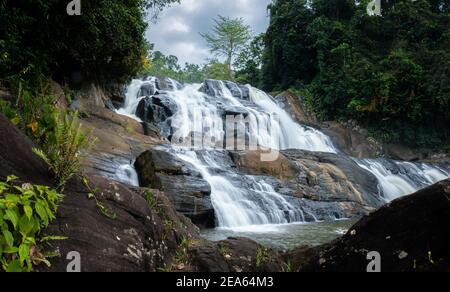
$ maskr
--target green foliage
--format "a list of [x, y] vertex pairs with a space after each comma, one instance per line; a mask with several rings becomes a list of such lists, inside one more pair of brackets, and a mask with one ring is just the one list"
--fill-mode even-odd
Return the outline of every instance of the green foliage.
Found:
[[90, 200], [94, 200], [96, 205], [97, 209], [100, 210], [101, 214], [106, 217], [114, 220], [117, 219], [117, 214], [113, 212], [110, 211], [104, 204], [99, 201], [97, 197], [98, 189], [96, 188], [92, 188], [90, 185], [89, 181], [85, 176], [81, 176], [81, 179], [83, 184], [89, 191], [86, 197]]
[[0, 0], [0, 18], [2, 22], [0, 29], [0, 78], [7, 81], [13, 78], [21, 78], [25, 80], [32, 80], [41, 75], [50, 76], [59, 81], [66, 80], [76, 83], [88, 79], [95, 79], [99, 81], [122, 82], [136, 74], [142, 66], [148, 47], [144, 37], [147, 24], [144, 18], [146, 9], [151, 8], [155, 11], [177, 0], [134, 0], [124, 1], [120, 0], [82, 1], [82, 15], [69, 17], [66, 13], [66, 7], [69, 1], [55, 0], [28, 0], [18, 1]]
[[232, 19], [228, 17], [224, 17], [219, 15], [217, 19], [213, 19], [215, 24], [211, 33], [200, 33], [207, 43], [210, 49], [211, 53], [218, 57], [225, 57], [230, 73], [231, 71], [231, 66], [233, 62], [233, 58], [240, 52], [251, 38], [251, 31], [249, 26], [245, 24], [243, 18], [238, 18]]
[[264, 39], [265, 35], [261, 34], [252, 39], [252, 41], [242, 49], [234, 63], [234, 67], [236, 71], [236, 81], [240, 83], [246, 84], [250, 84], [258, 88], [261, 84], [261, 73], [262, 62], [264, 47]]
[[62, 195], [51, 189], [49, 187], [29, 184], [17, 185], [17, 177], [13, 176], [9, 176], [6, 181], [0, 183], [0, 257], [1, 269], [7, 272], [21, 272], [30, 271], [33, 265], [41, 263], [50, 264], [46, 258], [41, 252], [42, 246], [52, 240], [60, 240], [65, 238], [50, 236], [45, 236], [41, 233], [55, 217], [58, 205], [62, 199]]
[[234, 80], [233, 73], [230, 69], [228, 65], [220, 62], [220, 61], [213, 59], [208, 62], [204, 67], [205, 75], [208, 79], [225, 80], [229, 80], [233, 81]]
[[265, 264], [271, 261], [269, 250], [263, 247], [259, 247], [257, 250], [256, 255], [256, 267], [259, 268], [260, 268]]
[[293, 271], [292, 264], [290, 259], [288, 259], [287, 262], [283, 263], [282, 271], [288, 273], [294, 272]]
[[311, 92], [308, 102], [323, 120], [355, 119], [368, 128], [373, 135], [389, 142], [402, 142], [412, 146], [439, 147], [449, 144], [450, 136], [450, 45], [450, 19], [447, 1], [413, 0], [382, 1], [383, 17], [368, 16], [366, 8], [369, 1], [363, 1], [358, 5], [349, 0], [291, 0], [286, 1], [276, 1], [270, 6], [271, 22], [265, 38], [266, 46], [263, 56], [263, 67], [262, 82], [266, 90], [283, 89], [294, 87]]
[[0, 100], [0, 112], [10, 119], [12, 123], [18, 127], [37, 144], [42, 144], [48, 137], [49, 133], [55, 129], [56, 125], [53, 117], [57, 110], [55, 106], [56, 101], [54, 97], [45, 93], [45, 88], [40, 91], [44, 93], [37, 93], [28, 89], [22, 88], [22, 84], [19, 84], [18, 96], [13, 105], [10, 101]]
[[141, 72], [141, 74], [151, 76], [164, 77], [168, 77], [176, 80], [181, 82], [190, 83], [199, 83], [206, 79], [205, 73], [203, 68], [199, 65], [187, 63], [182, 67], [179, 65], [178, 58], [172, 55], [166, 56], [160, 52], [157, 51], [150, 54], [149, 64], [147, 69]]
[[219, 253], [224, 257], [229, 256], [231, 256], [230, 252], [230, 248], [227, 245], [223, 244], [219, 244], [218, 249]]
[[43, 150], [39, 149], [33, 149], [33, 151], [45, 161], [55, 177], [58, 189], [63, 190], [66, 183], [73, 175], [77, 173], [80, 168], [82, 162], [93, 145], [95, 141], [91, 133], [87, 134], [83, 132], [81, 124], [78, 122], [77, 113], [75, 112], [72, 117], [65, 113], [61, 119], [59, 112], [53, 115], [53, 121], [56, 125], [53, 132], [49, 133], [43, 145]]
[[190, 243], [189, 239], [185, 237], [183, 237], [176, 252], [175, 256], [175, 260], [176, 264], [180, 265], [183, 264], [189, 264], [190, 259], [188, 251]]
[[200, 83], [207, 79], [234, 80], [233, 74], [228, 65], [221, 62], [215, 59], [209, 60], [205, 65], [199, 65], [187, 63], [182, 67], [179, 63], [177, 57], [172, 55], [166, 56], [157, 50], [150, 55], [149, 65], [147, 69], [140, 73], [147, 76], [168, 77], [184, 83]]

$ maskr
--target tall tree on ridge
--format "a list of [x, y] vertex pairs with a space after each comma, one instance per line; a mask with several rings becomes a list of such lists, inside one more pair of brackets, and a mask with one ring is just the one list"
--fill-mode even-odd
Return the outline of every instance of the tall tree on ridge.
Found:
[[237, 18], [233, 19], [219, 15], [217, 19], [214, 19], [215, 24], [212, 33], [203, 33], [199, 34], [207, 41], [211, 53], [219, 57], [223, 56], [226, 57], [226, 63], [231, 76], [233, 59], [247, 43], [251, 38], [251, 31], [249, 26], [245, 24], [243, 18]]

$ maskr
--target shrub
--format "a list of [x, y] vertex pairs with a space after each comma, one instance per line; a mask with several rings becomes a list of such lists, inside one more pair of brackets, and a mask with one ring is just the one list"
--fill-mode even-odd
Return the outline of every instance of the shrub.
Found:
[[42, 246], [48, 241], [53, 240], [64, 239], [61, 237], [53, 237], [45, 236], [41, 233], [55, 217], [58, 205], [62, 199], [62, 195], [53, 190], [48, 187], [44, 186], [25, 184], [21, 186], [16, 185], [17, 176], [9, 176], [5, 182], [0, 182], [0, 257], [1, 269], [8, 272], [15, 272], [30, 271], [33, 266], [42, 262], [50, 266], [50, 264], [42, 252]]
[[[13, 124], [17, 126], [29, 137], [38, 144], [42, 144], [46, 140], [49, 133], [53, 132], [56, 125], [54, 118], [54, 116], [57, 111], [55, 98], [53, 96], [42, 93], [36, 93], [28, 89], [24, 88], [19, 84], [17, 99], [14, 103], [4, 100], [0, 100], [0, 112], [10, 119]], [[45, 92], [45, 90], [40, 90], [41, 92]]]
[[75, 174], [79, 171], [83, 160], [95, 142], [95, 139], [92, 135], [92, 133], [85, 134], [82, 129], [81, 124], [78, 122], [77, 111], [70, 117], [66, 112], [61, 120], [61, 118], [59, 113], [54, 114], [53, 118], [55, 123], [57, 124], [53, 132], [48, 135], [43, 147], [44, 150], [34, 148], [33, 151], [46, 162], [50, 170], [55, 175], [57, 189], [63, 191], [66, 182]]

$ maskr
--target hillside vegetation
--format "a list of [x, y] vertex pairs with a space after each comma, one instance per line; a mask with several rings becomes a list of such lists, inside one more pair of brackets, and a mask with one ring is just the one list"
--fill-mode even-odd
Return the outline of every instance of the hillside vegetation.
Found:
[[354, 119], [370, 129], [371, 134], [388, 142], [401, 142], [414, 146], [450, 149], [450, 33], [449, 2], [436, 0], [408, 0], [382, 1], [382, 16], [369, 16], [366, 9], [369, 1], [337, 0], [278, 0], [269, 6], [271, 19], [269, 28], [266, 34], [261, 83], [267, 91], [295, 88], [305, 97], [312, 108], [325, 120], [341, 120]]

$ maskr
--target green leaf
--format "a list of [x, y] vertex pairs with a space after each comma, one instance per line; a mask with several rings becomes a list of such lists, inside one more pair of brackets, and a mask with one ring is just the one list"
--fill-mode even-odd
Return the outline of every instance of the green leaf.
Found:
[[37, 201], [35, 204], [35, 209], [37, 213], [43, 221], [47, 221], [47, 213], [44, 206], [43, 206], [41, 202]]
[[87, 187], [89, 187], [89, 183], [86, 177], [83, 177], [82, 180], [83, 184]]
[[11, 261], [8, 265], [6, 269], [6, 272], [21, 272], [23, 271], [19, 260], [16, 259], [16, 260]]
[[6, 182], [9, 183], [14, 181], [18, 179], [18, 177], [14, 175], [10, 175], [9, 177], [8, 175]]
[[31, 218], [33, 214], [33, 209], [29, 206], [24, 206], [24, 210], [25, 214], [29, 220], [30, 218], [31, 220]]
[[69, 238], [62, 236], [47, 236], [42, 238], [41, 238], [40, 242], [43, 243], [49, 241], [55, 241], [66, 240]]
[[19, 224], [19, 231], [23, 236], [27, 236], [33, 229], [34, 226], [33, 221], [34, 220], [30, 219], [25, 215], [21, 217]]
[[10, 209], [5, 211], [7, 212], [6, 213], [4, 218], [11, 221], [15, 229], [17, 227], [19, 220], [17, 213]]
[[19, 250], [18, 247], [14, 247], [15, 246], [11, 247], [7, 247], [4, 251], [4, 253], [9, 254], [14, 254], [18, 253]]
[[21, 263], [29, 259], [30, 252], [30, 248], [29, 245], [25, 244], [21, 244], [19, 247], [19, 258]]
[[12, 234], [9, 230], [5, 229], [3, 229], [2, 232], [6, 242], [7, 243], [9, 247], [13, 247], [14, 243], [14, 239]]

